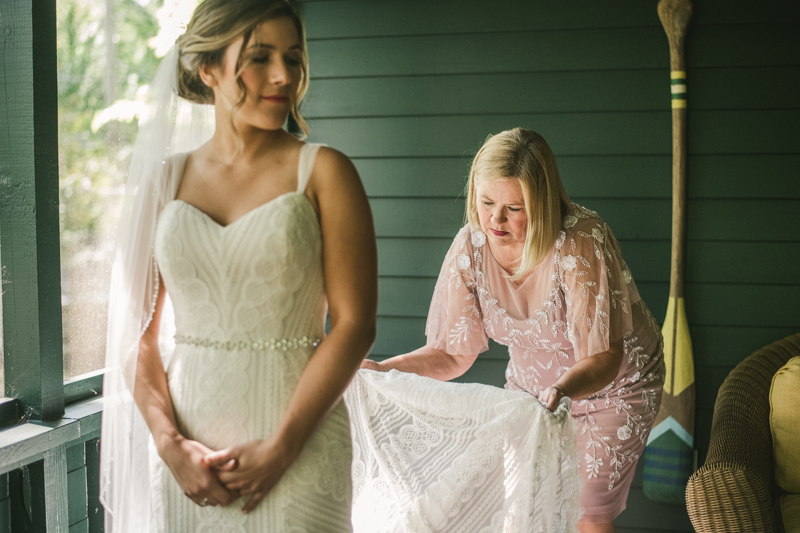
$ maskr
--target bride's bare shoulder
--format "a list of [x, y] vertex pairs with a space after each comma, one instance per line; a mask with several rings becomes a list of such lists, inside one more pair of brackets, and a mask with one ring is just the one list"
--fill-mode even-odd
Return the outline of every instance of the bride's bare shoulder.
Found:
[[310, 179], [309, 185], [315, 193], [320, 194], [325, 193], [334, 195], [338, 192], [353, 191], [364, 191], [357, 171], [351, 160], [345, 155], [339, 151], [323, 145], [319, 150]]
[[326, 146], [321, 146], [318, 153], [314, 171], [326, 175], [340, 173], [355, 172], [355, 168], [351, 160], [341, 152], [333, 148]]

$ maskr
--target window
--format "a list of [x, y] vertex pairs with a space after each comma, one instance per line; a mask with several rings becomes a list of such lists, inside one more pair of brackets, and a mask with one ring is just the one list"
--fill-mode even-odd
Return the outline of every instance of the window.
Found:
[[[7, 393], [12, 400], [0, 401], [0, 425], [10, 422], [8, 405], [20, 406], [19, 416], [50, 419], [60, 417], [65, 403], [97, 390], [102, 376], [84, 374], [102, 368], [105, 350], [107, 295], [115, 236], [115, 228], [137, 124], [137, 112], [161, 58], [171, 46], [196, 5], [196, 0], [58, 0], [54, 9], [37, 9], [37, 2], [11, 3], [3, 13], [7, 29], [17, 37], [3, 41], [3, 83], [0, 87], [0, 123], [10, 127], [0, 128], [0, 224], [2, 279], [2, 312], [5, 337], [0, 336], [0, 397]], [[58, 169], [49, 164], [58, 152]], [[51, 298], [61, 288], [61, 298]]]
[[57, 6], [60, 239], [64, 365], [65, 380], [103, 367], [105, 352], [108, 294], [116, 226], [137, 126], [137, 115], [160, 60], [177, 38], [177, 26], [192, 12], [195, 2], [171, 0], [162, 1], [148, 0], [127, 1], [115, 0], [59, 0]]

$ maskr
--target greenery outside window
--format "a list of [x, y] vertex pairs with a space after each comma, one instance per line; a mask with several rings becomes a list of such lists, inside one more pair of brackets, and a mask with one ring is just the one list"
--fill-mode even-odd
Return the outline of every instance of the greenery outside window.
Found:
[[57, 0], [60, 241], [64, 376], [67, 380], [104, 367], [109, 282], [115, 242], [115, 231], [136, 130], [138, 112], [158, 63], [153, 46], [159, 27], [157, 15], [161, 6], [161, 1], [79, 0]]
[[[13, 39], [5, 41], [2, 74], [7, 91], [0, 112], [0, 120], [16, 126], [0, 136], [0, 209], [2, 280], [0, 368], [0, 398], [9, 395], [0, 406], [0, 428], [27, 419], [57, 419], [62, 415], [65, 403], [100, 393], [105, 350], [108, 291], [118, 215], [138, 119], [138, 112], [160, 59], [172, 45], [198, 1], [188, 0], [49, 0], [42, 2], [0, 0], [6, 37], [14, 30]], [[27, 109], [22, 96], [24, 84], [30, 84]]]

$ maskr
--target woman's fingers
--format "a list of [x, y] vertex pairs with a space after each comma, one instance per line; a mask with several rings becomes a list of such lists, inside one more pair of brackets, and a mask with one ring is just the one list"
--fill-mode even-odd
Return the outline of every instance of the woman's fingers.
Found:
[[226, 450], [205, 454], [203, 460], [215, 480], [233, 495], [253, 495], [248, 503], [248, 509], [254, 508], [269, 492], [279, 480], [288, 466], [288, 461], [280, 454], [285, 452], [281, 447], [277, 447], [266, 441], [256, 440], [239, 445]]
[[380, 371], [385, 372], [389, 370], [380, 363], [369, 359], [365, 359], [361, 362], [360, 367], [362, 369], [366, 369]]
[[538, 395], [538, 400], [546, 407], [548, 406], [549, 400], [549, 388], [540, 391]]
[[250, 512], [263, 500], [267, 493], [265, 492], [256, 492], [242, 509], [242, 513], [246, 514]]
[[547, 408], [551, 411], [554, 411], [557, 407], [560, 400], [561, 394], [559, 390], [554, 388], [551, 394], [550, 402]]
[[233, 489], [240, 488], [237, 482], [241, 477], [238, 472], [234, 471], [219, 471], [218, 476], [220, 480], [229, 490]]
[[239, 463], [237, 459], [230, 459], [226, 461], [223, 458], [211, 460], [210, 461], [207, 456], [203, 458], [204, 464], [210, 468], [212, 468], [219, 472], [229, 471], [233, 471], [237, 468]]
[[214, 506], [219, 505], [225, 507], [235, 500], [234, 494], [226, 488], [222, 482], [209, 472], [209, 477], [201, 482], [194, 490], [187, 494], [194, 502], [201, 506]]
[[[221, 483], [229, 490], [242, 490], [247, 489], [254, 479], [254, 475], [248, 472], [244, 472], [237, 470], [231, 471], [218, 471], [218, 477]], [[244, 492], [253, 492], [251, 490]]]
[[227, 469], [231, 469], [235, 468], [235, 463], [238, 456], [235, 448], [229, 448], [210, 453], [204, 456], [203, 460], [205, 464], [211, 467], [219, 469], [226, 469], [226, 467], [229, 463], [233, 462], [234, 464], [233, 468], [227, 468]]
[[197, 441], [183, 440], [180, 448], [173, 450], [163, 458], [186, 496], [198, 505], [205, 506], [221, 505], [226, 506], [236, 500], [219, 479], [216, 472], [205, 461], [205, 456], [211, 454], [212, 450]]
[[559, 402], [562, 395], [560, 390], [556, 388], [551, 386], [543, 390], [539, 393], [538, 399], [548, 410], [553, 411], [557, 408]]
[[246, 472], [236, 471], [229, 472], [219, 472], [219, 476], [220, 481], [225, 487], [229, 491], [243, 495], [247, 494], [260, 493], [267, 494], [278, 480], [271, 477], [273, 476], [260, 476], [256, 479], [253, 474]]
[[238, 461], [235, 459], [231, 459], [226, 463], [220, 466], [216, 466], [217, 470], [222, 471], [231, 471], [236, 469], [238, 465]]
[[229, 479], [227, 480], [221, 480], [225, 487], [230, 491], [238, 491], [244, 494], [253, 491], [248, 489], [248, 485], [247, 481], [240, 479]]
[[218, 505], [225, 507], [234, 501], [230, 491], [220, 482], [215, 480], [211, 485], [208, 497], [209, 502], [214, 502]]

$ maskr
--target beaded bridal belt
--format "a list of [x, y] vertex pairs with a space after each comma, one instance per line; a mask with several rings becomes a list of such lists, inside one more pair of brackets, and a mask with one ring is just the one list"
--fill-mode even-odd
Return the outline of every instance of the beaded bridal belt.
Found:
[[318, 346], [322, 339], [315, 337], [310, 337], [304, 336], [300, 338], [282, 339], [271, 339], [263, 341], [249, 341], [245, 340], [235, 341], [232, 340], [224, 341], [193, 337], [193, 336], [179, 334], [174, 337], [177, 344], [186, 344], [222, 350], [275, 350], [275, 349], [284, 351], [303, 347]]

